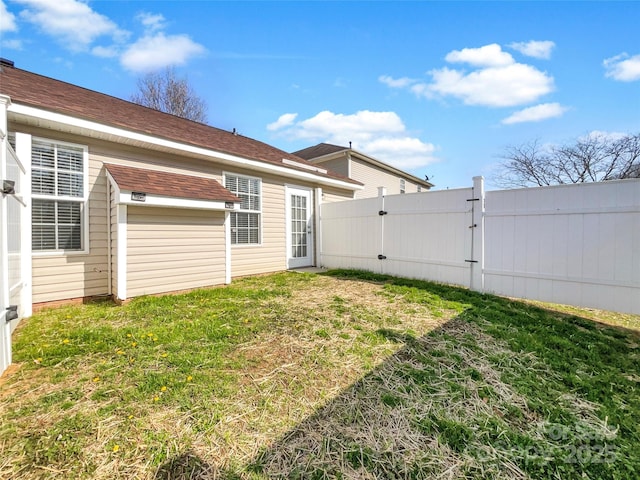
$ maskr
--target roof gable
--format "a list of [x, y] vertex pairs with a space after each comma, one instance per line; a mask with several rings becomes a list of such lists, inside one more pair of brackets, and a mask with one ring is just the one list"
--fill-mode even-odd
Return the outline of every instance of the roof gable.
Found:
[[342, 151], [348, 151], [348, 148], [336, 145], [325, 143], [321, 143], [314, 146], [308, 147], [304, 149], [293, 152], [293, 154], [306, 160], [314, 159], [322, 156], [331, 154]]

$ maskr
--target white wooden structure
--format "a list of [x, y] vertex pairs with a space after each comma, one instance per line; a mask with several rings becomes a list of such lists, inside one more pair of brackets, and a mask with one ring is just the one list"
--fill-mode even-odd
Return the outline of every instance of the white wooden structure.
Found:
[[474, 290], [516, 297], [640, 314], [640, 179], [485, 192], [482, 177], [476, 177], [472, 188], [387, 196], [382, 191], [378, 198], [321, 205], [321, 265], [328, 268], [350, 268], [466, 286]]
[[30, 237], [30, 226], [26, 221], [29, 198], [24, 192], [30, 192], [29, 180], [26, 167], [19, 160], [10, 144], [7, 131], [6, 111], [10, 101], [7, 97], [0, 95], [0, 250], [0, 376], [11, 363], [11, 334], [21, 317], [31, 315], [30, 290], [30, 251], [26, 252], [27, 244], [22, 240]]

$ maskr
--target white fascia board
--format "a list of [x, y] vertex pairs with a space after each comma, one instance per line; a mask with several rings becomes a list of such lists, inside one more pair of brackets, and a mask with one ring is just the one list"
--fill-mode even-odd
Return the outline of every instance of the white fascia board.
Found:
[[335, 179], [319, 177], [310, 172], [303, 172], [258, 161], [240, 157], [226, 153], [186, 144], [149, 135], [135, 132], [122, 128], [105, 125], [100, 123], [15, 103], [9, 106], [8, 111], [14, 113], [82, 129], [90, 130], [107, 135], [116, 136], [157, 146], [203, 156], [224, 161], [250, 169], [307, 181], [344, 188], [350, 190], [361, 190], [365, 187]]
[[234, 202], [232, 209], [225, 205], [232, 202], [180, 198], [144, 193], [144, 200], [134, 200], [132, 196], [133, 191], [127, 190], [121, 190], [116, 198], [116, 204], [141, 206], [177, 208], [213, 210], [234, 210], [239, 209], [240, 201]]

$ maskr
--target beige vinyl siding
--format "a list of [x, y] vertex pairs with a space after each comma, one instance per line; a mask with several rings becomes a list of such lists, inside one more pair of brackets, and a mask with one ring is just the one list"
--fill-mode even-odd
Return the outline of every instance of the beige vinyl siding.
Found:
[[203, 210], [129, 206], [127, 213], [127, 297], [189, 289], [225, 283], [225, 261], [224, 212], [215, 212]]
[[[91, 152], [89, 156], [88, 181], [89, 195], [88, 200], [89, 218], [88, 222], [89, 232], [88, 254], [76, 253], [71, 253], [67, 255], [55, 254], [34, 254], [32, 259], [33, 297], [33, 303], [37, 303], [82, 297], [102, 295], [108, 293], [107, 248], [106, 187], [107, 182], [101, 164], [91, 160]], [[86, 145], [82, 140], [74, 139], [62, 139], [50, 132], [37, 133], [37, 136], [53, 140], [62, 140]]]
[[321, 168], [325, 168], [344, 176], [349, 178], [349, 174], [348, 159], [343, 156], [339, 158], [321, 162], [314, 162], [317, 166]]
[[356, 198], [369, 198], [378, 196], [378, 187], [385, 186], [388, 195], [400, 194], [400, 179], [405, 178], [405, 193], [413, 193], [417, 192], [417, 184], [406, 178], [393, 174], [378, 167], [374, 166], [352, 157], [351, 164], [351, 178], [365, 184], [364, 190], [356, 191]]
[[[30, 126], [13, 124], [9, 126], [10, 131], [23, 132], [41, 138], [88, 146], [89, 162], [88, 174], [89, 244], [88, 253], [52, 254], [33, 254], [33, 303], [60, 301], [73, 298], [104, 295], [117, 293], [117, 209], [115, 204], [108, 206], [107, 189], [108, 184], [104, 162], [213, 178], [222, 183], [223, 170], [232, 173], [262, 178], [261, 244], [256, 246], [237, 245], [231, 248], [231, 273], [233, 277], [286, 270], [285, 184], [293, 184], [310, 187], [316, 186], [253, 171], [226, 167], [208, 160], [189, 158], [127, 146]], [[211, 285], [224, 282], [224, 231], [222, 225], [224, 214], [220, 212], [213, 214], [220, 228], [216, 228], [217, 242], [215, 246], [216, 258], [215, 279], [202, 284]], [[130, 265], [127, 281], [128, 286], [127, 297], [131, 298], [143, 291], [140, 281], [144, 276], [139, 266]], [[326, 193], [323, 201], [345, 200], [352, 198], [352, 193], [346, 190], [323, 188]], [[189, 285], [173, 283], [170, 290], [193, 288]], [[109, 283], [109, 248], [111, 248], [111, 287]], [[111, 229], [111, 246], [108, 245], [108, 224]], [[185, 214], [194, 210], [173, 210]], [[139, 270], [134, 274], [130, 268]]]
[[344, 201], [353, 199], [353, 192], [325, 187], [323, 187], [322, 192], [322, 203], [328, 203]]
[[111, 245], [109, 246], [111, 254], [111, 292], [117, 299], [118, 259], [117, 243], [118, 239], [118, 212], [117, 205], [115, 201], [115, 190], [111, 185], [109, 186], [110, 192], [110, 220], [109, 224]]
[[285, 211], [285, 202], [284, 181], [270, 176], [259, 176], [246, 171], [228, 170], [231, 174], [246, 175], [261, 178], [262, 182], [261, 239], [260, 245], [231, 245], [231, 275], [236, 277], [285, 270], [286, 266]]
[[[35, 137], [56, 141], [61, 141], [88, 146], [89, 154], [88, 182], [89, 236], [89, 244], [88, 253], [52, 254], [34, 254], [32, 263], [33, 303], [49, 302], [74, 298], [104, 295], [109, 294], [108, 275], [108, 240], [107, 229], [108, 213], [106, 189], [108, 183], [103, 163], [115, 163], [143, 168], [154, 168], [177, 173], [202, 175], [221, 181], [221, 172], [220, 167], [209, 162], [185, 158], [176, 159], [174, 155], [148, 151], [131, 146], [117, 145], [102, 141], [23, 125], [10, 125], [11, 130], [30, 134]], [[112, 293], [116, 292], [117, 261], [116, 255], [116, 229], [117, 219], [115, 210], [112, 210], [112, 228]]]

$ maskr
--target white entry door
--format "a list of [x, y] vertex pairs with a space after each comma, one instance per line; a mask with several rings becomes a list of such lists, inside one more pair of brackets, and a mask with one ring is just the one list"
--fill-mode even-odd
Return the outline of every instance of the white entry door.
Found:
[[286, 211], [287, 223], [287, 264], [288, 268], [298, 268], [313, 265], [313, 237], [312, 214], [312, 190], [299, 187], [292, 187], [286, 186], [287, 207]]

